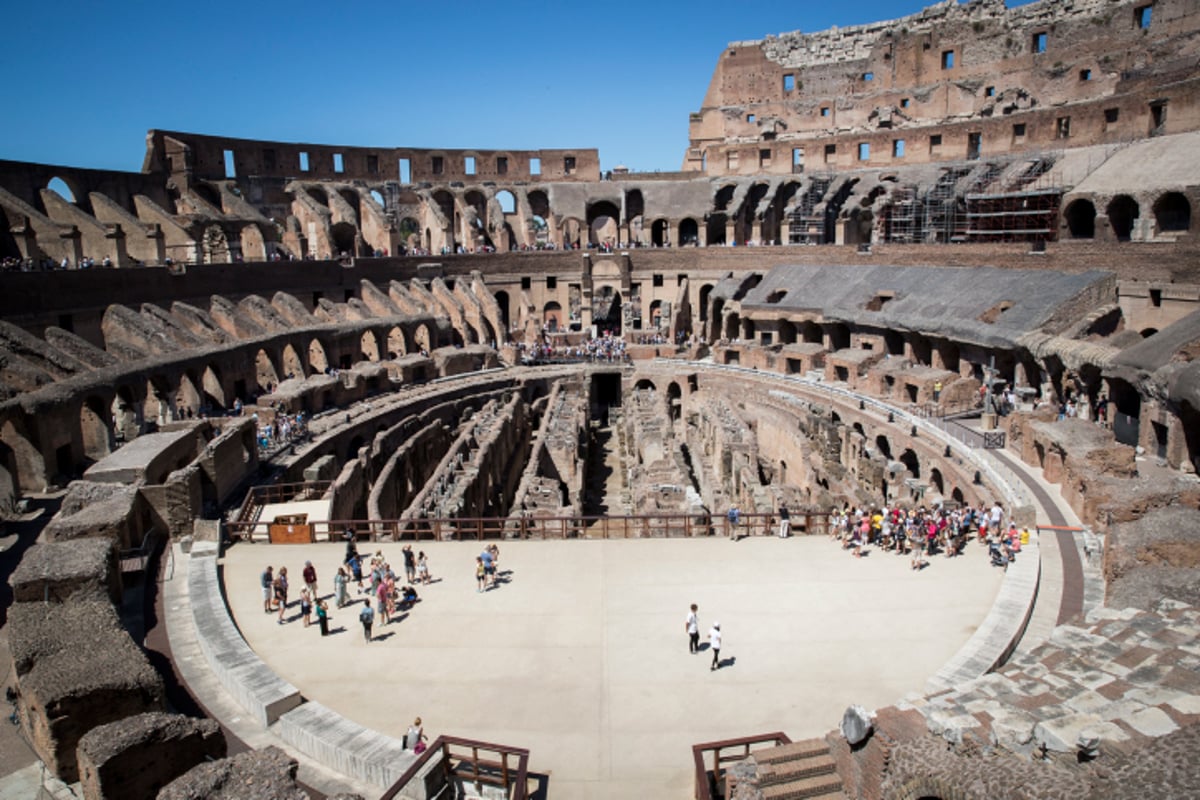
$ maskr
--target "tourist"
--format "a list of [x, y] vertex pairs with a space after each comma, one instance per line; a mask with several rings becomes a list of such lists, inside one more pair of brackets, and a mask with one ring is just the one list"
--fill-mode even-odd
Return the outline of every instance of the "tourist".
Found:
[[493, 557], [490, 548], [485, 548], [480, 556], [484, 566], [485, 582], [485, 586], [495, 586], [495, 569]]
[[261, 575], [260, 580], [265, 613], [271, 613], [273, 610], [273, 590], [274, 584], [273, 567], [268, 565]]
[[342, 608], [349, 602], [348, 598], [347, 585], [348, 577], [344, 567], [339, 567], [334, 579], [335, 599], [338, 608]]
[[365, 602], [360, 612], [359, 618], [363, 628], [365, 641], [368, 643], [372, 640], [372, 629], [374, 618], [374, 612], [371, 606], [370, 602]]
[[714, 622], [709, 634], [710, 642], [710, 648], [713, 654], [710, 671], [716, 670], [721, 666], [720, 661], [720, 652], [722, 640], [722, 635], [719, 622]]
[[910, 569], [917, 570], [921, 569], [925, 565], [924, 558], [924, 554], [926, 546], [926, 537], [925, 532], [920, 525], [914, 523], [911, 529], [910, 540], [912, 548], [912, 557], [910, 560]]
[[423, 584], [429, 584], [430, 580], [428, 561], [426, 554], [422, 551], [418, 553], [417, 562], [417, 571], [419, 581]]
[[730, 531], [730, 538], [735, 541], [738, 540], [737, 529], [740, 519], [740, 512], [736, 505], [731, 505], [727, 513], [727, 521]]
[[405, 585], [401, 591], [400, 603], [400, 607], [405, 610], [410, 609], [414, 606], [418, 599], [418, 595], [413, 585]]
[[300, 601], [300, 609], [304, 627], [309, 627], [311, 623], [310, 617], [312, 610], [312, 595], [307, 587], [301, 590]]
[[318, 596], [317, 579], [316, 571], [311, 561], [306, 561], [302, 573], [303, 579], [312, 597], [315, 598]]
[[689, 650], [691, 654], [696, 654], [699, 650], [699, 643], [698, 608], [697, 604], [691, 604], [689, 612], [685, 620], [685, 629], [689, 638]]
[[363, 579], [361, 559], [356, 552], [351, 557], [348, 562], [351, 572], [353, 578], [361, 594], [364, 590], [362, 584]]
[[416, 567], [414, 555], [410, 545], [405, 545], [402, 551], [403, 555], [406, 580], [410, 582], [415, 581], [415, 577]]
[[778, 534], [780, 538], [787, 538], [790, 533], [790, 514], [786, 505], [781, 505], [779, 511], [779, 529]]
[[316, 603], [316, 614], [319, 627], [323, 637], [329, 635], [328, 624], [328, 607], [324, 600], [318, 599]]
[[284, 624], [284, 615], [287, 605], [288, 583], [286, 567], [281, 566], [275, 579], [274, 586], [274, 595], [279, 614], [277, 622], [281, 625]]
[[390, 623], [390, 617], [389, 612], [391, 599], [388, 590], [387, 584], [383, 579], [377, 582], [374, 592], [377, 602], [377, 610], [381, 619], [381, 623], [385, 625]]
[[477, 556], [476, 562], [476, 566], [477, 592], [482, 593], [486, 587], [486, 571], [482, 556]]
[[424, 742], [428, 739], [423, 732], [422, 718], [417, 717], [407, 731], [405, 736], [404, 745], [405, 749], [410, 749], [419, 754], [426, 750]]

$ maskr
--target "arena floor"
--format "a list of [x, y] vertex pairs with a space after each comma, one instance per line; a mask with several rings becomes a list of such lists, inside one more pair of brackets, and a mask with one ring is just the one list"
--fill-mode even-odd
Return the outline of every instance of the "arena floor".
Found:
[[[298, 597], [304, 560], [314, 561], [322, 596], [332, 595], [332, 577], [343, 554], [342, 545], [239, 545], [226, 551], [224, 582], [234, 617], [248, 642], [274, 670], [314, 699], [369, 727], [400, 737], [419, 714], [431, 739], [442, 733], [529, 748], [531, 770], [548, 774], [552, 798], [692, 797], [691, 746], [700, 742], [782, 730], [794, 739], [821, 735], [836, 727], [847, 704], [882, 707], [923, 688], [926, 680], [968, 640], [998, 593], [1002, 575], [973, 544], [962, 558], [933, 557], [930, 567], [913, 573], [906, 558], [876, 551], [859, 561], [822, 536], [789, 538], [532, 542], [502, 542], [500, 566], [508, 581], [480, 595], [473, 574], [479, 543], [423, 543], [435, 583], [419, 589], [422, 601], [398, 623], [374, 626], [378, 640], [367, 645], [357, 618], [359, 604], [332, 613], [332, 636], [322, 639], [315, 623], [305, 630], [295, 604], [285, 625], [263, 612], [258, 576], [267, 563], [288, 566], [292, 599]], [[712, 622], [719, 621], [724, 635], [721, 670], [710, 672], [711, 654], [689, 655], [683, 620], [690, 603], [698, 603], [703, 643]], [[403, 575], [400, 544], [379, 545], [399, 575]]]

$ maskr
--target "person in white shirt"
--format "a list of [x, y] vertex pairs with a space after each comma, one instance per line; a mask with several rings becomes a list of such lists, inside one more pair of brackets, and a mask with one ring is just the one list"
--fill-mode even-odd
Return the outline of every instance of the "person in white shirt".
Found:
[[710, 671], [718, 669], [720, 665], [720, 653], [722, 636], [719, 622], [714, 622], [709, 634], [710, 641], [710, 645], [713, 655]]
[[693, 603], [685, 621], [685, 629], [689, 637], [689, 647], [691, 654], [696, 654], [699, 650], [699, 633], [697, 612], [699, 607]]

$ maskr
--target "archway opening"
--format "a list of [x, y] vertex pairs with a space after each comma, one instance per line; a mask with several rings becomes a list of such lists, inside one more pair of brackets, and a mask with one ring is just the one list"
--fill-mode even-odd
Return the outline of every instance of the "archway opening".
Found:
[[67, 202], [73, 204], [77, 202], [75, 194], [65, 180], [60, 177], [54, 176], [48, 183], [46, 188], [54, 192]]
[[371, 362], [376, 362], [380, 360], [380, 355], [377, 336], [371, 331], [364, 331], [360, 338], [360, 354], [362, 359]]
[[1094, 204], [1090, 200], [1079, 199], [1072, 202], [1066, 209], [1064, 213], [1071, 239], [1094, 239], [1096, 211]]
[[668, 233], [668, 222], [664, 219], [660, 219], [653, 222], [651, 228], [651, 242], [653, 246], [658, 247], [666, 246]]
[[680, 221], [679, 228], [679, 246], [695, 246], [699, 244], [699, 239], [698, 224], [696, 220], [691, 218], [686, 218]]
[[271, 392], [279, 382], [278, 373], [270, 356], [263, 349], [259, 349], [256, 354], [255, 365], [256, 383], [260, 392]]
[[919, 458], [911, 448], [907, 448], [900, 456], [899, 461], [904, 464], [906, 468], [911, 474], [914, 479], [919, 479], [921, 475]]
[[311, 372], [316, 373], [323, 373], [327, 371], [329, 364], [325, 348], [319, 340], [314, 339], [309, 343], [308, 354], [308, 362]]
[[208, 365], [205, 370], [202, 377], [202, 407], [210, 413], [221, 412], [226, 408], [225, 393], [219, 373], [214, 365]]
[[291, 344], [287, 344], [284, 348], [282, 362], [284, 379], [299, 378], [304, 378], [306, 373], [303, 360], [301, 359], [296, 350]]
[[112, 452], [114, 439], [110, 413], [104, 400], [97, 396], [88, 396], [81, 406], [80, 418], [83, 452], [86, 462], [90, 464], [100, 460]]
[[1130, 241], [1135, 223], [1140, 215], [1140, 209], [1138, 203], [1131, 197], [1127, 195], [1118, 195], [1111, 200], [1106, 210], [1112, 230], [1118, 241]]
[[403, 330], [399, 327], [393, 327], [389, 332], [387, 339], [387, 345], [388, 357], [391, 359], [397, 359], [408, 353], [408, 347]]
[[1159, 232], [1187, 232], [1190, 228], [1190, 222], [1191, 210], [1189, 200], [1180, 192], [1168, 192], [1160, 197], [1155, 203], [1153, 209], [1157, 227]]
[[355, 255], [357, 230], [355, 226], [347, 222], [339, 222], [332, 226], [330, 232], [334, 251], [333, 256]]

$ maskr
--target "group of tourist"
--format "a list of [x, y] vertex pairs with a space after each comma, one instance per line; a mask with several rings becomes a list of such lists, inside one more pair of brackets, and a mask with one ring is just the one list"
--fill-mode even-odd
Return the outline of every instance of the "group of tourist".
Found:
[[[308, 435], [308, 420], [303, 410], [290, 415], [280, 410], [275, 413], [272, 420], [264, 422], [259, 420], [257, 430], [257, 440], [260, 453], [265, 454], [283, 446], [304, 440]], [[256, 422], [259, 418], [256, 412], [253, 416]]]
[[493, 543], [488, 545], [476, 559], [475, 573], [477, 585], [477, 592], [481, 593], [497, 586], [497, 574], [499, 558], [499, 547]]
[[587, 339], [577, 345], [555, 345], [548, 341], [544, 341], [529, 345], [518, 343], [517, 348], [523, 363], [530, 364], [543, 361], [563, 360], [568, 361], [584, 360], [592, 362], [602, 362], [611, 363], [628, 361], [628, 356], [624, 339], [610, 331], [605, 331], [601, 337]]
[[910, 568], [919, 571], [930, 564], [928, 558], [940, 554], [947, 558], [962, 554], [966, 544], [973, 535], [988, 546], [987, 551], [993, 565], [1005, 567], [1015, 559], [1023, 544], [1028, 544], [1030, 537], [1029, 529], [1019, 530], [1013, 521], [1004, 529], [1004, 507], [998, 502], [989, 509], [965, 507], [954, 509], [942, 507], [906, 509], [900, 507], [859, 509], [844, 508], [833, 510], [829, 520], [830, 537], [859, 559], [873, 546], [880, 551], [910, 556]]

